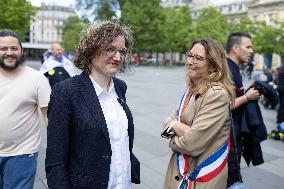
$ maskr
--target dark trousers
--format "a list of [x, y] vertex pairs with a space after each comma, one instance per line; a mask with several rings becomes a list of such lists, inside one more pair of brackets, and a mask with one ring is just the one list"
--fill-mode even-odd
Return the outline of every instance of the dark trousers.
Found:
[[284, 91], [280, 90], [282, 91], [278, 90], [279, 97], [279, 101], [280, 105], [278, 111], [277, 118], [277, 122], [278, 124], [282, 122], [284, 122]]
[[228, 158], [228, 172], [227, 187], [231, 186], [232, 185], [236, 182], [243, 182], [240, 170], [240, 163], [242, 155], [243, 149], [243, 142], [241, 137], [234, 137], [233, 133], [231, 131], [230, 140], [230, 144], [231, 142], [230, 148], [231, 146]]

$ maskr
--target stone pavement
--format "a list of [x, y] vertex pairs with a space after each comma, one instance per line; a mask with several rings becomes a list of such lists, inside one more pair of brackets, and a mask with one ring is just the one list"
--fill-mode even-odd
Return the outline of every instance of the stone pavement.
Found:
[[[142, 183], [139, 185], [133, 185], [133, 189], [158, 189], [162, 188], [167, 165], [171, 152], [168, 146], [168, 140], [160, 138], [160, 133], [162, 125], [162, 121], [173, 109], [179, 101], [179, 99], [185, 89], [184, 74], [184, 69], [181, 67], [174, 68], [152, 67], [138, 67], [134, 75], [120, 74], [117, 76], [123, 79], [128, 84], [127, 97], [127, 102], [131, 109], [134, 117], [135, 127], [135, 132], [134, 151], [141, 163], [141, 175]], [[251, 166], [247, 167], [242, 160], [242, 173], [244, 181], [249, 189], [284, 189], [284, 142], [269, 140], [262, 143], [262, 147], [265, 163], [256, 167]], [[38, 167], [34, 189], [47, 189], [44, 169], [44, 165], [46, 141], [46, 129], [42, 127], [42, 142], [39, 154]], [[262, 109], [264, 119], [268, 131], [275, 129], [276, 110], [270, 110]]]

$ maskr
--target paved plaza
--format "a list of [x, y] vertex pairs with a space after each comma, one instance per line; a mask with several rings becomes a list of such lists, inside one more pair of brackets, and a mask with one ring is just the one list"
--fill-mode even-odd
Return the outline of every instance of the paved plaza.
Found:
[[[162, 188], [168, 161], [172, 152], [168, 147], [168, 140], [160, 138], [160, 133], [163, 119], [168, 116], [178, 103], [180, 97], [185, 90], [184, 73], [183, 67], [166, 68], [162, 67], [137, 67], [134, 74], [119, 74], [118, 77], [123, 79], [128, 84], [127, 97], [127, 102], [131, 109], [134, 117], [135, 129], [134, 151], [141, 163], [141, 177], [142, 183], [139, 185], [133, 185], [133, 189], [158, 189]], [[249, 189], [284, 189], [284, 142], [276, 141], [269, 139], [262, 143], [262, 147], [265, 163], [256, 167], [252, 166], [248, 167], [242, 161], [242, 173], [244, 181]], [[46, 129], [42, 127], [42, 141], [39, 154], [37, 175], [34, 189], [43, 189], [47, 188], [44, 169], [44, 165], [46, 142]], [[264, 119], [268, 131], [275, 129], [276, 111], [270, 110], [262, 109]], [[35, 68], [39, 68], [40, 63], [28, 62]]]

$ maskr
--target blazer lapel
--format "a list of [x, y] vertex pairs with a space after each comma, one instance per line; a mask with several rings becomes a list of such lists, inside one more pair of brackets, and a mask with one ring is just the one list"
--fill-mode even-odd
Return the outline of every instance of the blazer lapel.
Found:
[[91, 80], [89, 77], [89, 75], [83, 72], [80, 76], [82, 85], [80, 89], [82, 93], [82, 97], [83, 97], [86, 103], [86, 105], [90, 111], [92, 116], [98, 121], [98, 125], [103, 132], [104, 135], [107, 139], [109, 142], [109, 135], [106, 123], [103, 112], [94, 88]]
[[129, 149], [131, 153], [133, 147], [134, 131], [133, 118], [130, 110], [127, 104], [126, 105], [126, 100], [125, 96], [126, 88], [124, 88], [122, 84], [114, 77], [113, 79], [115, 90], [118, 96], [118, 102], [120, 103], [124, 110], [126, 114], [128, 121], [128, 126], [129, 144]]
[[113, 81], [114, 83], [114, 87], [119, 99], [123, 99], [125, 101], [123, 92], [120, 90], [122, 90], [120, 86], [119, 88], [119, 84], [116, 78], [114, 76]]

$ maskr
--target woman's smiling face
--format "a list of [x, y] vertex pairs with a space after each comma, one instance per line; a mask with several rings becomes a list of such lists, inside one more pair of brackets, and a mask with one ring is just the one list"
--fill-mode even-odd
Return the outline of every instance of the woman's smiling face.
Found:
[[201, 78], [209, 72], [209, 64], [206, 55], [205, 48], [199, 43], [198, 43], [194, 45], [187, 54], [186, 62], [187, 74], [190, 79], [196, 84], [198, 83]]

